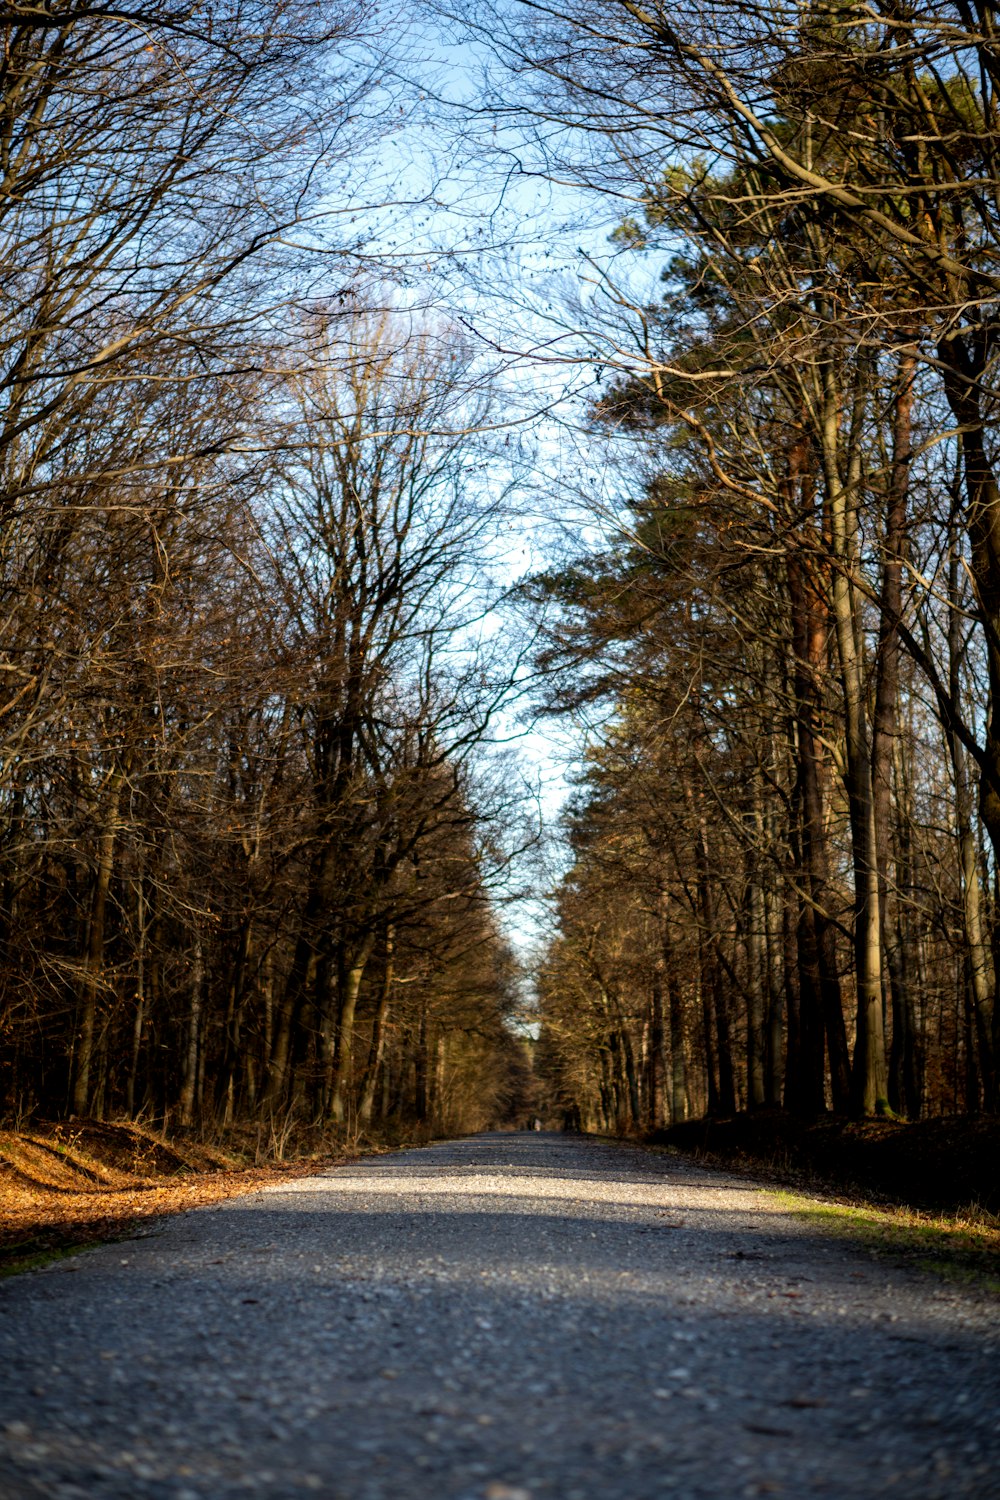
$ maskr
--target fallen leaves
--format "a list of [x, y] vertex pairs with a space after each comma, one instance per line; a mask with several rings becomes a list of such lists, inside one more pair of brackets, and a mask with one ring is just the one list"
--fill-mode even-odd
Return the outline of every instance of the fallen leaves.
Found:
[[73, 1150], [72, 1138], [54, 1146], [26, 1135], [0, 1133], [0, 1272], [19, 1269], [67, 1249], [125, 1237], [140, 1223], [205, 1205], [311, 1173], [332, 1164], [331, 1158], [257, 1167], [235, 1165], [206, 1170], [191, 1166], [179, 1171], [176, 1163], [184, 1160], [168, 1146], [132, 1158], [140, 1169], [131, 1171], [121, 1161], [103, 1162]]

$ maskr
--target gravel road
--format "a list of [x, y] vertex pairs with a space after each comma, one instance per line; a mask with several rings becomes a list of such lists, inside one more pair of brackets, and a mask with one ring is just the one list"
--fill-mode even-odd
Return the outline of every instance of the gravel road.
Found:
[[6, 1500], [192, 1500], [313, 1496], [353, 1500], [733, 1500], [757, 1496], [920, 1500], [1000, 1497], [1000, 1374], [996, 1309], [986, 1296], [888, 1265], [792, 1218], [750, 1183], [675, 1159], [567, 1136], [487, 1135], [365, 1161], [162, 1222], [143, 1238], [98, 1249], [0, 1284], [0, 1495]]

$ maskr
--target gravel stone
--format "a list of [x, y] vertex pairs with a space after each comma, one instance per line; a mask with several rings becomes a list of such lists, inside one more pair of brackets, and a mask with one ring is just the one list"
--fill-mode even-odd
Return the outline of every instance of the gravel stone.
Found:
[[537, 1133], [485, 1135], [356, 1163], [163, 1221], [127, 1246], [105, 1246], [0, 1285], [0, 1494], [7, 1500], [285, 1500], [309, 1495], [341, 1500], [724, 1500], [761, 1495], [796, 1500], [1000, 1500], [1000, 1330], [989, 1294], [897, 1267], [792, 1217], [752, 1184], [681, 1160], [578, 1138]]

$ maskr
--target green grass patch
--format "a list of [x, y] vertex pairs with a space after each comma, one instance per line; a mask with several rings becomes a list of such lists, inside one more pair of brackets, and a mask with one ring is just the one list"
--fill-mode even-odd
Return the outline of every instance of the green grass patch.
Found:
[[870, 1205], [819, 1201], [784, 1189], [764, 1189], [783, 1209], [816, 1228], [849, 1240], [878, 1257], [887, 1258], [937, 1275], [949, 1281], [970, 1284], [1000, 1294], [1000, 1224], [995, 1216], [973, 1209], [955, 1215], [936, 1217], [904, 1208], [880, 1208]]
[[93, 1241], [62, 1246], [42, 1246], [36, 1240], [0, 1247], [0, 1280], [30, 1271], [40, 1269], [51, 1263], [78, 1255], [88, 1248], [93, 1248]]

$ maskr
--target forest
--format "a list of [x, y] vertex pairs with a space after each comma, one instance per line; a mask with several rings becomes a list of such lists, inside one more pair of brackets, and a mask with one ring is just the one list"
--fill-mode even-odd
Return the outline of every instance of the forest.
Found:
[[[0, 75], [0, 1110], [6, 1120], [140, 1119], [162, 1130], [223, 1133], [249, 1121], [314, 1123], [340, 1139], [456, 1134], [528, 1121], [621, 1135], [746, 1111], [908, 1119], [997, 1113], [1000, 1039], [1000, 483], [1000, 42], [986, 0], [864, 4], [854, 0], [445, 4], [391, 11], [356, 0], [169, 0], [162, 5], [8, 0]], [[565, 753], [570, 792], [557, 816], [539, 802], [526, 734]], [[541, 292], [528, 285], [518, 255], [547, 234], [584, 240]], [[472, 174], [498, 193], [492, 216], [475, 196], [450, 220], [448, 185]], [[522, 222], [513, 180], [547, 184], [551, 220]], [[420, 132], [434, 139], [434, 182], [413, 175]]]

